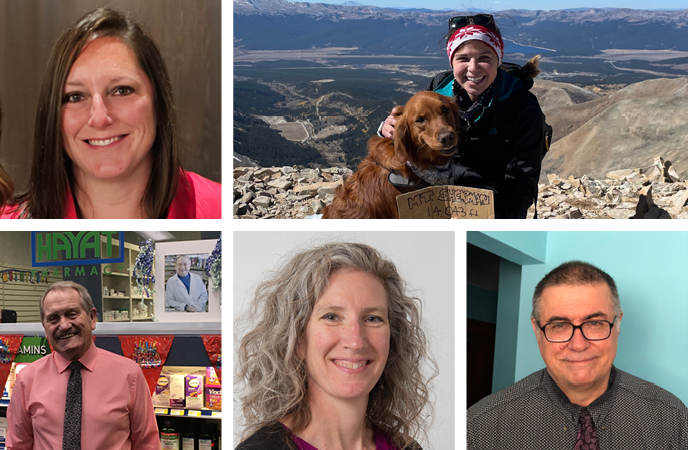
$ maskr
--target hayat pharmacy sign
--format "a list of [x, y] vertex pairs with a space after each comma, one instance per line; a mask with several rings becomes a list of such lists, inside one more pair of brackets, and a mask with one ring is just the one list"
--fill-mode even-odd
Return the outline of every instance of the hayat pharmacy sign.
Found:
[[[124, 263], [124, 257], [123, 246], [113, 246], [113, 239], [119, 239], [120, 244], [124, 242], [124, 231], [96, 231], [66, 232], [44, 231], [42, 232], [32, 232], [32, 267], [61, 266], [116, 263]], [[101, 236], [106, 238], [101, 246]]]

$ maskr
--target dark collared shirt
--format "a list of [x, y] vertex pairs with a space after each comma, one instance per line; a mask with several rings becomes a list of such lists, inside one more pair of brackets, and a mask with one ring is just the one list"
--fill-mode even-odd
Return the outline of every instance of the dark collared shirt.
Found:
[[[493, 449], [506, 450], [540, 449], [545, 450], [566, 450], [573, 449], [578, 429], [578, 423], [581, 407], [570, 402], [545, 369], [530, 375], [511, 386], [483, 399], [468, 409], [467, 437], [469, 450]], [[676, 396], [653, 384], [612, 367], [608, 390], [587, 407], [592, 416], [601, 450], [632, 450], [636, 449], [679, 450], [688, 449], [688, 409]]]

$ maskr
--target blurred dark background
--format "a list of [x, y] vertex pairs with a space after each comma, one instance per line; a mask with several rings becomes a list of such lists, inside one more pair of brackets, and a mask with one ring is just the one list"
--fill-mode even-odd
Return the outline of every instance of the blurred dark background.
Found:
[[0, 146], [0, 159], [14, 182], [16, 191], [22, 192], [28, 184], [33, 148], [34, 123], [39, 92], [50, 52], [60, 35], [78, 18], [97, 7], [111, 6], [129, 14], [144, 25], [160, 48], [171, 76], [177, 109], [180, 152], [184, 168], [217, 182], [221, 181], [221, 12], [220, 0], [115, 0], [108, 1], [88, 0], [43, 0], [19, 1], [1, 0], [0, 5], [0, 96], [3, 108], [2, 135]]

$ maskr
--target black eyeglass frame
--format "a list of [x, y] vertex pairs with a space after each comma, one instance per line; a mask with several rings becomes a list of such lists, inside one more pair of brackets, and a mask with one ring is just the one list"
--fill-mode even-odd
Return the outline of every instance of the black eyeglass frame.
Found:
[[[600, 341], [608, 339], [611, 335], [611, 332], [615, 323], [617, 316], [615, 316], [612, 322], [605, 320], [593, 320], [584, 322], [577, 326], [576, 326], [569, 322], [562, 322], [569, 324], [573, 327], [571, 335], [567, 340], [560, 341], [558, 340], [554, 341], [549, 339], [545, 331], [545, 327], [553, 323], [558, 323], [556, 322], [550, 322], [542, 326], [538, 324], [538, 328], [540, 328], [547, 341], [553, 343], [562, 343], [569, 342], [573, 337], [575, 333], [576, 329], [580, 329], [582, 335], [586, 340], [591, 341]], [[590, 339], [586, 337], [583, 331], [582, 326], [590, 322], [605, 322], [610, 325], [609, 329], [609, 333], [607, 337], [599, 339]]]
[[[471, 16], [456, 16], [449, 19], [449, 32], [453, 33], [455, 31], [470, 24], [489, 27], [496, 28], [496, 24], [492, 15], [488, 14], [479, 14]], [[455, 19], [465, 19], [461, 22]], [[480, 18], [477, 21], [476, 18]], [[452, 23], [456, 21], [458, 23]]]

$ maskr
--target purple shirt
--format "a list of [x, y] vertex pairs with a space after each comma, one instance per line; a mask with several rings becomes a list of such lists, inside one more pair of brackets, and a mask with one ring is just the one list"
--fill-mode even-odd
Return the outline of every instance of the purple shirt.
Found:
[[[376, 450], [397, 450], [393, 443], [390, 441], [384, 433], [377, 429], [375, 429], [375, 440]], [[318, 449], [299, 437], [292, 435], [292, 439], [299, 449], [300, 450], [318, 450]]]

